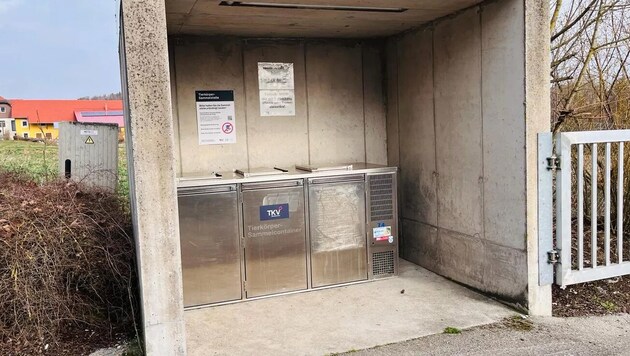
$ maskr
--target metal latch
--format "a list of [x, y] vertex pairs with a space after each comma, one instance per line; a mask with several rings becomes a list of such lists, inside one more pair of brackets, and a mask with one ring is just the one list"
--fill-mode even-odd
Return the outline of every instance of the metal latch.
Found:
[[560, 167], [561, 161], [560, 157], [554, 154], [550, 157], [546, 157], [547, 163], [547, 170], [553, 171], [554, 172], [561, 169]]
[[556, 264], [560, 262], [560, 250], [555, 249], [547, 252], [548, 259], [548, 263], [551, 264]]

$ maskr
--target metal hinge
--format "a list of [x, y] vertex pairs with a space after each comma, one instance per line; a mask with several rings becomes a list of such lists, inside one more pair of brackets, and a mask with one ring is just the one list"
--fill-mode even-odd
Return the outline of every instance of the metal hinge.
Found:
[[547, 252], [548, 259], [548, 263], [556, 265], [554, 264], [560, 263], [560, 250], [556, 249], [552, 250]]
[[550, 157], [546, 157], [547, 163], [547, 170], [553, 171], [554, 172], [561, 169], [560, 166], [561, 162], [561, 158], [554, 154]]
[[243, 290], [246, 291], [247, 291], [247, 283], [244, 279], [243, 284]]

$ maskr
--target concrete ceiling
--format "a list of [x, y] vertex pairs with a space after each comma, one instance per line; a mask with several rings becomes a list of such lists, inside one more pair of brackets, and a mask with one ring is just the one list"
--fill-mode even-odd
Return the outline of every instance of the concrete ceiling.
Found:
[[[184, 34], [201, 35], [228, 35], [254, 37], [329, 37], [358, 38], [381, 37], [393, 35], [481, 2], [480, 0], [256, 0], [246, 1], [196, 0], [166, 0], [167, 19], [169, 34], [176, 35]], [[343, 7], [382, 8], [386, 8], [390, 11], [360, 11]], [[310, 6], [331, 6], [337, 9], [298, 8], [305, 5]], [[220, 5], [223, 3], [240, 3], [247, 6], [232, 6]], [[407, 9], [401, 12], [394, 12], [394, 9]], [[281, 7], [272, 7], [268, 4], [274, 4]], [[290, 8], [295, 4], [297, 8]]]

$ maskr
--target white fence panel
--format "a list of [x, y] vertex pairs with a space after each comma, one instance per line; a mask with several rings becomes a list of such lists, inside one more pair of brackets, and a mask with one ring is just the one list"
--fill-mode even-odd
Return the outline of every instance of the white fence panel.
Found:
[[[624, 249], [624, 219], [630, 218], [624, 216], [624, 184], [627, 179], [624, 175], [625, 144], [630, 143], [630, 130], [615, 130], [613, 131], [598, 131], [559, 133], [556, 137], [556, 155], [560, 158], [559, 170], [556, 176], [556, 248], [559, 253], [559, 262], [556, 266], [556, 283], [562, 286], [614, 277], [630, 273], [630, 255]], [[617, 223], [613, 225], [612, 199], [616, 201], [614, 217]], [[585, 158], [590, 154], [590, 162], [585, 165]], [[585, 218], [589, 219], [590, 224], [585, 225]], [[590, 189], [590, 194], [586, 194], [585, 189]], [[613, 163], [617, 165], [617, 170], [613, 169]], [[612, 190], [613, 186], [616, 191], [614, 196]], [[590, 231], [585, 235], [587, 226]], [[616, 175], [613, 182], [613, 170]]]

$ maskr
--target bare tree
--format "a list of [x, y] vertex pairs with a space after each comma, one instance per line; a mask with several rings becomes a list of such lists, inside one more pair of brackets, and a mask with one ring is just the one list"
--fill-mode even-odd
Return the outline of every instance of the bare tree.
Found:
[[113, 93], [101, 95], [91, 96], [87, 96], [78, 98], [78, 100], [121, 100], [122, 98], [122, 93], [120, 92], [116, 92], [118, 93]]
[[552, 114], [551, 119], [554, 132], [581, 129], [606, 129], [630, 126], [629, 116], [630, 88], [629, 66], [630, 60], [630, 3], [626, 0], [576, 0], [572, 1], [552, 0], [551, 37], [552, 61], [551, 71], [552, 81]]

